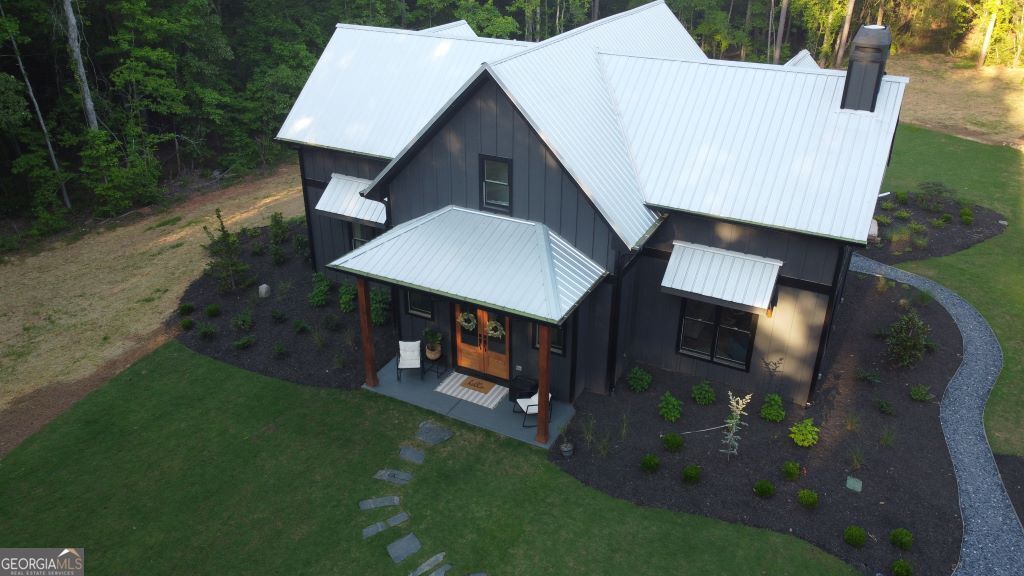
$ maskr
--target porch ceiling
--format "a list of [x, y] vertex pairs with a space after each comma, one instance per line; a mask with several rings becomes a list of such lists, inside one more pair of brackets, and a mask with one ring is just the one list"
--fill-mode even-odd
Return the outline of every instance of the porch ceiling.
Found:
[[608, 272], [543, 224], [454, 206], [448, 206], [397, 226], [366, 244], [334, 261], [329, 267], [345, 272], [477, 304], [489, 308], [553, 324], [561, 324], [576, 306]]
[[722, 303], [756, 311], [766, 310], [770, 307], [779, 271], [783, 261], [675, 240], [671, 256], [662, 283], [663, 291], [714, 303]]

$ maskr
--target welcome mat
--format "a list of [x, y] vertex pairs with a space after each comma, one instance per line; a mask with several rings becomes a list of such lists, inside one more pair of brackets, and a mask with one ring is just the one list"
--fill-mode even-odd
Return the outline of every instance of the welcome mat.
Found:
[[[436, 387], [435, 391], [491, 409], [493, 409], [507, 397], [508, 390], [506, 387], [457, 373], [452, 373]], [[468, 383], [469, 379], [480, 383], [478, 384]]]

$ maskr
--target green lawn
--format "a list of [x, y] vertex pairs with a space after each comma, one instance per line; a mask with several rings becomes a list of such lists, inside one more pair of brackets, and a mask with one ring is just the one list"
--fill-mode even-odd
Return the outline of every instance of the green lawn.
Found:
[[[378, 467], [398, 465], [397, 450], [429, 413], [374, 394], [307, 388], [255, 375], [193, 353], [172, 341], [94, 392], [0, 461], [0, 531], [5, 547], [85, 546], [89, 574], [241, 574], [257, 573], [404, 574], [433, 553], [446, 551], [459, 572], [485, 569], [492, 574], [853, 574], [843, 562], [794, 537], [693, 516], [637, 507], [585, 487], [547, 462], [543, 451], [450, 421], [458, 433], [448, 443], [429, 449], [427, 460], [409, 486], [395, 491], [370, 477]], [[400, 492], [425, 549], [397, 569], [384, 550], [396, 530], [362, 542], [360, 529], [394, 511], [359, 512], [360, 498]]]
[[940, 180], [958, 189], [961, 197], [996, 210], [1007, 216], [1008, 229], [996, 238], [954, 255], [902, 265], [906, 269], [934, 279], [956, 291], [978, 308], [995, 330], [1004, 351], [1004, 369], [986, 407], [986, 427], [991, 444], [995, 452], [1024, 456], [1024, 338], [1024, 191], [1024, 154], [1012, 148], [981, 144], [911, 126], [902, 126], [898, 132], [884, 190], [914, 189], [920, 181]]

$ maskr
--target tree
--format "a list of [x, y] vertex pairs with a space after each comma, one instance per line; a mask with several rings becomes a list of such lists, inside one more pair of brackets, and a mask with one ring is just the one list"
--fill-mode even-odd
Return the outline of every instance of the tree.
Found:
[[775, 43], [773, 55], [773, 64], [780, 64], [783, 39], [783, 32], [786, 28], [786, 21], [790, 0], [782, 0], [780, 11], [778, 28], [775, 35]]
[[68, 46], [75, 67], [74, 69], [83, 102], [83, 110], [90, 130], [98, 130], [98, 122], [82, 58], [77, 19], [70, 0], [64, 0], [63, 4], [66, 17]]
[[849, 34], [854, 7], [855, 0], [848, 0], [847, 3], [846, 13], [841, 34], [839, 38], [838, 47], [836, 53], [835, 64], [841, 66], [845, 49], [849, 41]]

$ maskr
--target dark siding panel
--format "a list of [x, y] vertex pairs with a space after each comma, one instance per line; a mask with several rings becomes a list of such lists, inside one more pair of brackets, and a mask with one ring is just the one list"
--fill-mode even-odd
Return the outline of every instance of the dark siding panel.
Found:
[[303, 157], [306, 178], [323, 182], [329, 182], [332, 172], [367, 179], [375, 178], [388, 162], [381, 160], [348, 153], [311, 147], [300, 147], [300, 153]]
[[576, 377], [576, 390], [577, 396], [586, 390], [607, 395], [610, 387], [607, 378], [608, 347], [611, 330], [610, 321], [612, 286], [607, 283], [602, 283], [580, 305], [574, 317], [579, 324], [576, 331], [578, 337], [576, 349], [577, 368]]

